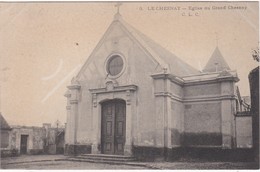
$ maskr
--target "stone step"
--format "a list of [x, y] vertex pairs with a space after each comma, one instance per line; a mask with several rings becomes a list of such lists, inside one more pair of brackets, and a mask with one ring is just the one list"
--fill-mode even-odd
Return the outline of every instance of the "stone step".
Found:
[[102, 157], [115, 158], [130, 159], [135, 157], [122, 155], [117, 155], [103, 154], [83, 154], [79, 156], [95, 157]]
[[104, 161], [102, 160], [107, 161], [111, 161], [126, 162], [135, 161], [135, 158], [131, 156], [117, 155], [100, 154], [82, 154], [84, 155], [74, 156], [76, 157], [72, 157], [70, 158], [79, 159], [91, 160], [100, 161], [98, 160]]
[[99, 160], [114, 161], [121, 161], [126, 162], [135, 161], [135, 158], [131, 157], [124, 158], [116, 157], [103, 157], [87, 156], [75, 156], [77, 157], [73, 157], [71, 158], [78, 159], [82, 159], [80, 160], [85, 159], [90, 160], [94, 160], [98, 161]]
[[66, 160], [72, 161], [83, 162], [98, 163], [106, 164], [117, 165], [130, 165], [134, 166], [147, 167], [145, 163], [136, 162], [132, 162], [116, 161], [103, 160], [87, 159], [82, 159], [74, 157], [74, 158], [71, 157]]

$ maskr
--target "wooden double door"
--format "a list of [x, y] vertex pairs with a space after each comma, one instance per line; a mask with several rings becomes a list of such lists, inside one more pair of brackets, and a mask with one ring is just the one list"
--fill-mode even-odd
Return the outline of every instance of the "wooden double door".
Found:
[[121, 100], [112, 100], [102, 103], [102, 115], [101, 136], [101, 150], [103, 154], [110, 154], [123, 155], [124, 153], [125, 136], [126, 130], [126, 105], [125, 101]]

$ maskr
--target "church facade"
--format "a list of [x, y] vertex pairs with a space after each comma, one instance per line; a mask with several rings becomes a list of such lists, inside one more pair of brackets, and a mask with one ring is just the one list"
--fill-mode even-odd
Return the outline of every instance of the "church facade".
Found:
[[163, 156], [183, 147], [203, 148], [236, 149], [235, 117], [236, 111], [236, 89], [235, 84], [239, 81], [236, 71], [230, 69], [217, 46], [203, 71], [195, 69], [135, 29], [124, 21], [118, 12], [108, 29], [79, 72], [72, 80], [65, 95], [67, 99], [67, 119], [65, 139], [65, 154], [79, 154], [84, 153], [126, 155], [136, 156], [140, 154], [147, 155]]

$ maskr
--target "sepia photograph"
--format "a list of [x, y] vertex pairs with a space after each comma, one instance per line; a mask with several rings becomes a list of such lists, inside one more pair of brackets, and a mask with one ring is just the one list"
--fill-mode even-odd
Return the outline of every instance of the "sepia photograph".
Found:
[[11, 170], [194, 170], [202, 169], [215, 170], [240, 170], [244, 169], [259, 170], [259, 1], [253, 1], [91, 1], [16, 1], [0, 1], [0, 135], [1, 149], [0, 169]]

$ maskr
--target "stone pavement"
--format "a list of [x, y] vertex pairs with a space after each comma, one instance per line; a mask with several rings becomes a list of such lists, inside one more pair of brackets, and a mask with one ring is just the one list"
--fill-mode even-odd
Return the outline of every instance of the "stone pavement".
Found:
[[34, 162], [35, 162], [52, 161], [65, 159], [67, 158], [63, 155], [22, 155], [15, 157], [11, 157], [1, 158], [0, 164], [15, 164], [19, 163]]
[[2, 169], [18, 169], [35, 170], [46, 169], [51, 170], [58, 169], [62, 170], [73, 169], [100, 169], [98, 170], [107, 169], [147, 169], [147, 167], [145, 166], [125, 165], [123, 164], [119, 165], [103, 164], [98, 163], [78, 162], [68, 161], [66, 156], [62, 155], [25, 155], [16, 157], [1, 158], [1, 162], [0, 167]]
[[155, 162], [153, 163], [147, 163], [147, 166], [154, 167], [158, 169], [167, 169], [172, 170], [181, 169], [179, 170], [187, 169], [191, 169], [195, 170], [202, 169], [212, 169], [216, 170], [231, 169], [257, 169], [257, 164], [252, 162]]
[[1, 158], [1, 168], [4, 169], [173, 169], [171, 170], [178, 169], [256, 169], [256, 164], [252, 162], [136, 162], [129, 164], [121, 164], [119, 165], [95, 163], [83, 162], [74, 162], [65, 160], [67, 157], [63, 155], [22, 155], [24, 156]]

